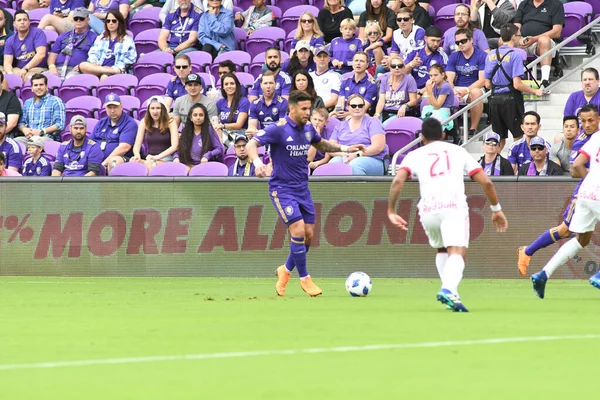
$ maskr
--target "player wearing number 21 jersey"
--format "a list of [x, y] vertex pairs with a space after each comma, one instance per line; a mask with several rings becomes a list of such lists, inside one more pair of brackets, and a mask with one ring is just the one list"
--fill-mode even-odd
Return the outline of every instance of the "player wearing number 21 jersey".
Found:
[[415, 176], [419, 179], [420, 199], [418, 206], [421, 223], [432, 247], [437, 249], [436, 266], [442, 283], [441, 289], [437, 294], [437, 299], [455, 312], [468, 312], [467, 308], [462, 304], [458, 291], [458, 286], [462, 278], [465, 265], [466, 250], [469, 242], [469, 215], [465, 192], [464, 179], [465, 173], [481, 185], [491, 205], [493, 224], [500, 233], [507, 229], [507, 221], [501, 210], [494, 185], [478, 163], [463, 148], [443, 141], [442, 127], [439, 121], [428, 117], [423, 123], [421, 135], [425, 146], [411, 152], [405, 157], [391, 186], [388, 207], [388, 217], [395, 226], [403, 230], [407, 230], [407, 222], [396, 213], [397, 202], [405, 181]]

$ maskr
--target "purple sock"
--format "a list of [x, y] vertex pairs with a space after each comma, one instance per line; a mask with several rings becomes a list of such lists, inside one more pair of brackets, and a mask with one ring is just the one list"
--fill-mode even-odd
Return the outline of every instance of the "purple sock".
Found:
[[[293, 271], [295, 267], [294, 259], [293, 258], [291, 250], [286, 261], [285, 266], [288, 271]], [[306, 249], [306, 253], [308, 253], [310, 248], [310, 244], [307, 244], [305, 245]]]
[[307, 276], [308, 274], [306, 263], [306, 247], [304, 243], [304, 238], [299, 238], [291, 237], [290, 246], [290, 255], [293, 257], [294, 263], [297, 268], [300, 278]]
[[529, 256], [533, 256], [533, 254], [539, 250], [549, 246], [561, 239], [560, 235], [559, 235], [558, 231], [552, 229], [545, 232], [539, 237], [529, 246], [525, 250], [525, 254]]

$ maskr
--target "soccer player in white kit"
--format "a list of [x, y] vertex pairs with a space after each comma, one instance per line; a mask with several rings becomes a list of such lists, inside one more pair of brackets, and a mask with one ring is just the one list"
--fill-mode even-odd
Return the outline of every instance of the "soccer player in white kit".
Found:
[[441, 289], [437, 294], [437, 300], [445, 304], [455, 312], [469, 312], [462, 303], [458, 291], [458, 286], [462, 278], [469, 241], [469, 211], [465, 193], [464, 175], [468, 174], [472, 179], [480, 184], [491, 205], [493, 226], [500, 232], [506, 231], [508, 224], [499, 204], [494, 185], [481, 167], [467, 151], [461, 147], [443, 141], [443, 134], [440, 122], [432, 118], [424, 119], [421, 134], [425, 145], [407, 154], [400, 166], [391, 186], [387, 213], [390, 220], [395, 226], [403, 230], [407, 230], [407, 222], [396, 213], [397, 202], [405, 181], [413, 176], [418, 176], [421, 198], [418, 204], [421, 223], [433, 248], [437, 249], [436, 266], [442, 283]]
[[[576, 233], [576, 237], [569, 240], [558, 250], [541, 271], [531, 276], [535, 293], [543, 300], [545, 293], [545, 288], [547, 281], [555, 270], [576, 255], [578, 251], [589, 244], [596, 225], [600, 217], [600, 135], [596, 133], [590, 139], [579, 151], [577, 157], [571, 166], [571, 176], [575, 178], [584, 178], [577, 195], [577, 206], [571, 220], [569, 231]], [[590, 278], [590, 283], [600, 290], [600, 271]], [[589, 162], [589, 170], [586, 168]]]

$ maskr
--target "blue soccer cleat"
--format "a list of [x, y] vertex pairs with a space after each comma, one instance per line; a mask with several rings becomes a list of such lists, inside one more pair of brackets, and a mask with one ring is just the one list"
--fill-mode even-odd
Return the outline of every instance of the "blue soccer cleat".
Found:
[[446, 305], [446, 308], [451, 310], [455, 312], [468, 312], [468, 310], [462, 303], [459, 297], [451, 292], [450, 290], [446, 289], [441, 289], [437, 294], [437, 300]]
[[600, 272], [598, 272], [598, 273], [591, 277], [590, 280], [589, 279], [591, 285], [599, 289], [600, 289]]
[[545, 292], [545, 288], [548, 278], [546, 272], [542, 270], [542, 271], [536, 273], [531, 276], [531, 280], [533, 284], [533, 288], [536, 294], [540, 299], [544, 299]]

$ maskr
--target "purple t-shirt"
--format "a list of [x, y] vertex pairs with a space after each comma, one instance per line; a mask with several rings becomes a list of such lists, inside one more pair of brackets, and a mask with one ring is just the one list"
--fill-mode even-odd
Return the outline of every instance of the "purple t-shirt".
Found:
[[[39, 28], [30, 28], [28, 35], [22, 40], [20, 40], [16, 32], [6, 40], [4, 51], [4, 55], [12, 55], [14, 58], [13, 65], [17, 68], [22, 68], [29, 63], [36, 53], [36, 48], [47, 45], [46, 35]], [[40, 65], [45, 64], [44, 60]]]
[[352, 64], [353, 58], [355, 53], [362, 50], [363, 47], [362, 42], [360, 39], [353, 37], [350, 39], [343, 39], [342, 37], [338, 37], [333, 39], [330, 45], [330, 50], [331, 60], [337, 60], [343, 62], [343, 66], [340, 70], [343, 72], [348, 72], [352, 71]]
[[483, 51], [475, 48], [474, 51], [470, 58], [467, 59], [460, 51], [452, 53], [449, 57], [446, 69], [447, 72], [455, 72], [456, 74], [454, 85], [458, 87], [468, 87], [479, 79], [479, 71], [484, 71], [487, 54]]
[[420, 66], [413, 68], [411, 73], [415, 80], [419, 89], [423, 88], [429, 78], [429, 70], [432, 65], [436, 64], [440, 64], [446, 67], [447, 61], [447, 55], [441, 48], [434, 52], [428, 55], [426, 52], [426, 47], [410, 52], [406, 57], [405, 64], [409, 63], [416, 57], [417, 53], [422, 62]]
[[50, 14], [53, 14], [59, 12], [65, 17], [72, 11], [76, 8], [81, 7], [85, 7], [84, 0], [67, 0], [64, 4], [59, 0], [50, 0], [50, 7], [49, 5]]
[[262, 128], [264, 128], [276, 122], [285, 115], [288, 105], [287, 101], [282, 97], [277, 95], [268, 106], [262, 96], [260, 98], [255, 100], [250, 106], [249, 113], [249, 119], [255, 119], [259, 121]]
[[[275, 77], [276, 86], [275, 91], [275, 96], [288, 96], [291, 89], [291, 77], [285, 72], [280, 70], [280, 71]], [[261, 73], [255, 81], [251, 90], [250, 93], [251, 96], [258, 96], [262, 95], [262, 90], [260, 84], [262, 75]]]
[[[459, 50], [455, 43], [455, 34], [457, 29], [456, 26], [446, 31], [443, 37], [443, 49], [445, 53], [450, 55], [454, 52]], [[473, 42], [474, 48], [484, 51], [489, 49], [487, 39], [483, 31], [479, 29], [473, 29]]]
[[[492, 73], [497, 63], [497, 57], [495, 49], [487, 55], [484, 75], [486, 79], [490, 79], [495, 89], [495, 93], [505, 93], [510, 91], [508, 85], [512, 83], [512, 78], [523, 75], [524, 71], [523, 63], [523, 59], [520, 53], [515, 51], [514, 49], [506, 45], [502, 45], [498, 50], [500, 57], [502, 60], [502, 66], [511, 79], [511, 81], [507, 80], [503, 72], [499, 68], [496, 73], [492, 78]], [[504, 55], [511, 50], [512, 52], [502, 59], [503, 54]]]
[[259, 131], [253, 139], [261, 145], [270, 145], [270, 154], [273, 164], [273, 171], [269, 181], [269, 186], [271, 189], [279, 187], [288, 188], [296, 190], [305, 190], [308, 186], [308, 163], [307, 156], [308, 150], [312, 144], [317, 144], [322, 140], [321, 136], [315, 131], [313, 126], [308, 124], [301, 126], [297, 125], [288, 115], [285, 118], [276, 124], [272, 124], [263, 130]]
[[[351, 131], [349, 124], [350, 120], [346, 120], [337, 125], [330, 138], [332, 140], [336, 140], [339, 144], [344, 145], [362, 144], [368, 147], [371, 145], [371, 139], [374, 135], [381, 134], [385, 135], [385, 132], [379, 119], [365, 115], [362, 120], [359, 128], [353, 131]], [[378, 154], [372, 157], [378, 159], [382, 159], [389, 153], [389, 149], [386, 143], [385, 148]]]
[[102, 63], [102, 66], [107, 66], [112, 67], [115, 63], [115, 56], [114, 49], [118, 38], [114, 38], [116, 39], [109, 39], [109, 43], [108, 48], [105, 54], [105, 57]]
[[5, 137], [4, 142], [0, 146], [0, 152], [4, 153], [5, 159], [5, 167], [14, 167], [20, 170], [23, 164], [23, 155], [21, 151], [20, 147], [17, 142], [10, 138]]
[[378, 96], [378, 88], [376, 82], [366, 74], [366, 75], [357, 82], [355, 81], [355, 77], [353, 76], [343, 81], [340, 88], [340, 96], [344, 96], [346, 100], [353, 94], [360, 94], [372, 107], [376, 104]]
[[[516, 164], [519, 168], [528, 161], [532, 161], [530, 149], [525, 137], [516, 141], [509, 147], [507, 158], [511, 164]], [[545, 142], [547, 149], [550, 150], [551, 145], [546, 140]], [[547, 157], [549, 158], [549, 150], [548, 152]]]
[[129, 0], [108, 0], [108, 4], [103, 0], [93, 0], [91, 2], [94, 6], [94, 12], [98, 13], [105, 14], [112, 9], [118, 9], [120, 5], [129, 5]]
[[600, 110], [600, 89], [588, 102], [584, 95], [583, 90], [572, 93], [565, 104], [564, 116], [577, 116], [582, 107], [588, 104], [595, 104]]
[[[120, 143], [126, 143], [132, 145], [133, 147], [137, 133], [137, 124], [134, 119], [125, 113], [123, 113], [121, 117], [114, 126], [110, 124], [112, 120], [108, 117], [103, 118], [98, 122], [90, 136], [91, 139], [97, 142], [104, 154], [104, 158], [108, 157]], [[126, 156], [131, 157], [134, 151], [130, 149]]]
[[404, 75], [397, 90], [395, 90], [390, 86], [392, 72], [380, 75], [379, 80], [380, 80], [379, 93], [381, 94], [385, 93], [385, 102], [384, 111], [398, 111], [401, 106], [409, 102], [409, 93], [416, 93], [418, 89], [414, 78], [410, 75]]
[[[236, 122], [240, 112], [248, 113], [249, 111], [250, 105], [247, 98], [240, 98], [235, 115], [231, 122], [229, 122], [230, 110], [227, 99], [222, 98], [217, 101], [217, 105], [216, 103], [220, 123], [224, 124], [234, 122]], [[247, 128], [247, 118], [245, 123], [243, 128]]]
[[[309, 44], [311, 48], [316, 48], [321, 46], [325, 46], [324, 38], [323, 36], [317, 37], [313, 36], [310, 41]], [[295, 49], [295, 47], [299, 40], [294, 38], [292, 41], [291, 45], [291, 49]]]
[[175, 10], [169, 13], [166, 17], [162, 27], [170, 31], [170, 35], [168, 41], [168, 46], [173, 48], [188, 40], [191, 32], [198, 32], [198, 29], [201, 11], [193, 6], [189, 11], [187, 16], [183, 18], [179, 17], [181, 11], [179, 7]]
[[26, 159], [23, 164], [22, 176], [50, 176], [52, 171], [52, 166], [49, 160], [42, 154], [37, 162], [33, 162], [33, 157]]
[[74, 67], [87, 60], [89, 51], [94, 42], [97, 37], [96, 33], [89, 29], [87, 31], [81, 34], [77, 34], [74, 30], [62, 33], [52, 45], [51, 50], [52, 53], [58, 54], [55, 65], [56, 64], [59, 69], [64, 64], [66, 56], [61, 52], [68, 47], [72, 47], [72, 55], [69, 61], [69, 66]]
[[101, 164], [104, 158], [99, 145], [90, 139], [86, 139], [81, 147], [75, 148], [73, 140], [64, 143], [59, 147], [56, 159], [56, 161], [64, 164], [63, 176], [83, 176], [88, 173], [89, 164]]
[[[201, 133], [195, 134], [192, 141], [192, 145], [190, 151], [190, 156], [192, 164], [196, 165], [200, 164], [203, 157], [210, 161], [218, 161], [224, 153], [224, 147], [219, 138], [217, 133], [210, 126], [209, 131], [211, 139], [212, 148], [208, 150], [202, 155], [203, 149]], [[179, 157], [179, 151], [174, 153], [174, 159]]]
[[444, 81], [441, 86], [433, 85], [433, 93], [436, 98], [442, 95], [447, 95], [445, 100], [441, 107], [442, 108], [449, 108], [453, 106], [454, 102], [454, 92], [452, 86], [448, 82]]

